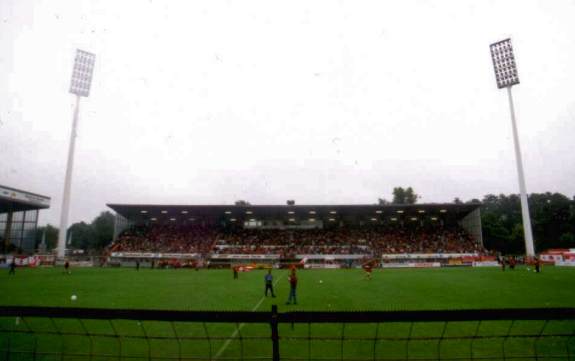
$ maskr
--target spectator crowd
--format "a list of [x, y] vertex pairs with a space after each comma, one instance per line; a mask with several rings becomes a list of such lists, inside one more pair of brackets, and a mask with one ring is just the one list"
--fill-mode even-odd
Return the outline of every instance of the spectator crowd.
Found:
[[210, 254], [237, 254], [278, 255], [283, 258], [290, 258], [297, 254], [316, 254], [329, 255], [348, 254], [374, 256], [385, 254], [418, 253], [471, 253], [484, 254], [485, 250], [464, 231], [458, 227], [414, 228], [390, 227], [342, 227], [323, 229], [247, 229], [243, 228], [221, 229], [213, 227], [166, 225], [137, 226], [124, 232], [110, 247], [110, 252], [198, 253], [206, 256]]
[[166, 225], [156, 225], [152, 226], [140, 226], [131, 228], [123, 232], [118, 238], [110, 247], [110, 252], [144, 252], [167, 253], [197, 253], [206, 254], [210, 252], [217, 232], [212, 227], [188, 226]]

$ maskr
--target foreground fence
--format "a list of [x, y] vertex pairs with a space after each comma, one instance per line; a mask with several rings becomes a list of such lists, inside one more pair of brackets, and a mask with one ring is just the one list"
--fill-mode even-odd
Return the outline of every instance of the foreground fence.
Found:
[[575, 360], [575, 308], [555, 309], [509, 309], [487, 310], [430, 311], [364, 312], [278, 312], [275, 306], [268, 312], [241, 312], [129, 310], [0, 306], [0, 360], [275, 360], [373, 360]]

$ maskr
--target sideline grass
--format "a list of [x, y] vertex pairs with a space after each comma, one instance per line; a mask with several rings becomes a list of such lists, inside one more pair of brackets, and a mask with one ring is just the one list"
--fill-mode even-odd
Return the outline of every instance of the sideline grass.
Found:
[[[298, 306], [284, 306], [289, 287], [284, 270], [273, 271], [276, 278], [283, 276], [276, 287], [277, 298], [266, 298], [259, 307], [259, 311], [267, 311], [276, 303], [281, 312], [289, 310], [401, 310], [554, 307], [575, 307], [575, 269], [546, 267], [540, 275], [521, 267], [513, 271], [502, 271], [496, 268], [465, 268], [376, 270], [371, 281], [365, 280], [361, 270], [299, 270]], [[263, 271], [241, 273], [239, 280], [233, 280], [230, 270], [168, 270], [76, 268], [71, 275], [63, 274], [60, 268], [18, 269], [16, 276], [8, 276], [7, 270], [0, 274], [0, 305], [21, 305], [142, 309], [207, 310], [252, 310], [262, 298], [264, 290]], [[500, 357], [502, 350], [499, 340], [477, 342], [470, 348], [469, 342], [438, 345], [434, 342], [424, 342], [349, 340], [341, 342], [342, 332], [348, 338], [358, 337], [391, 336], [457, 334], [489, 334], [538, 332], [543, 324], [539, 322], [525, 322], [512, 325], [508, 322], [479, 324], [475, 323], [415, 325], [411, 330], [409, 324], [315, 325], [281, 325], [280, 334], [284, 339], [281, 345], [282, 357], [319, 358], [404, 358], [448, 356], [470, 358], [472, 349], [475, 357]], [[59, 321], [56, 325], [57, 329], [82, 331], [83, 327], [104, 334], [121, 333], [127, 335], [187, 336], [212, 337], [211, 343], [201, 340], [178, 343], [174, 341], [151, 342], [127, 337], [120, 342], [114, 338], [58, 337], [41, 337], [40, 342], [31, 335], [7, 338], [7, 333], [0, 333], [0, 360], [10, 341], [10, 349], [67, 352], [86, 350], [92, 346], [94, 352], [112, 355], [92, 360], [107, 360], [138, 356], [143, 359], [172, 356], [214, 357], [239, 325], [196, 324], [151, 322], [141, 323], [122, 321], [114, 322], [115, 331], [107, 322], [85, 321], [83, 326], [74, 320]], [[269, 325], [250, 325], [245, 326], [221, 353], [222, 358], [242, 356], [246, 359], [270, 356]], [[0, 327], [11, 328], [51, 329], [45, 320], [27, 320], [25, 325], [12, 319], [2, 319]], [[507, 344], [507, 352], [533, 354], [532, 340]], [[551, 352], [565, 348], [566, 344], [542, 344], [542, 349]], [[569, 332], [575, 332], [573, 322], [556, 326]], [[307, 335], [333, 337], [332, 340], [307, 340]], [[61, 359], [57, 356], [52, 357], [37, 355], [39, 360]], [[22, 354], [21, 360], [34, 359], [32, 354]], [[74, 303], [70, 298], [73, 293], [79, 297]], [[65, 360], [85, 359], [78, 355]], [[259, 335], [263, 339], [249, 339]]]

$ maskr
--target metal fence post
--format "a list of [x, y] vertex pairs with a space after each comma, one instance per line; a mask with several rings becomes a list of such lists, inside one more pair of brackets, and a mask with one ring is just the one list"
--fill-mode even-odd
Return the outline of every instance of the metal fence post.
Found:
[[277, 305], [272, 305], [272, 310], [270, 324], [271, 328], [272, 350], [273, 354], [272, 355], [272, 361], [280, 361], [279, 346], [279, 341], [278, 322], [278, 318]]

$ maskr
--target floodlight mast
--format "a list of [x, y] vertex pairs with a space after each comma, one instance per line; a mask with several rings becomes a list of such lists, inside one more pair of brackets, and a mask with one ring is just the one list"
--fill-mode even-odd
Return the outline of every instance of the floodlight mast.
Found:
[[95, 58], [94, 54], [77, 49], [70, 88], [70, 93], [75, 94], [76, 98], [69, 147], [64, 187], [57, 250], [57, 257], [61, 259], [65, 257], [69, 212], [71, 187], [75, 148], [75, 142], [79, 117], [80, 98], [89, 96]]
[[506, 39], [490, 45], [491, 52], [497, 84], [499, 89], [506, 88], [508, 96], [512, 126], [515, 153], [520, 192], [520, 196], [524, 235], [526, 251], [526, 255], [531, 257], [535, 256], [534, 244], [527, 197], [522, 157], [516, 121], [512, 92], [512, 86], [519, 83], [518, 73], [511, 43], [511, 39]]

